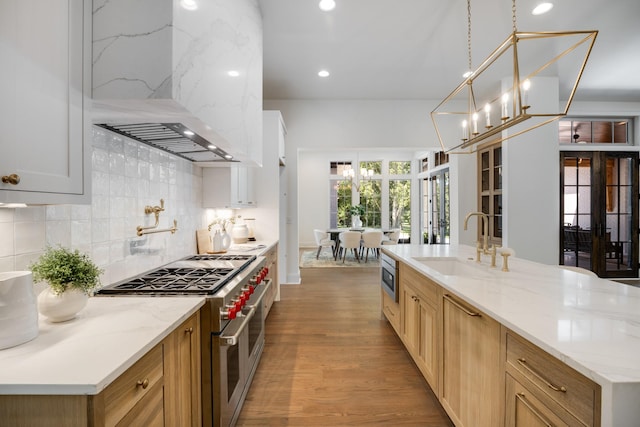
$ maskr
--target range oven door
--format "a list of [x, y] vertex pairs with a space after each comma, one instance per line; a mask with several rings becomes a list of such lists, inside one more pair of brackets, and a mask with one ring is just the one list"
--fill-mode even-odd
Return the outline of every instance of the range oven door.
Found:
[[242, 311], [242, 315], [230, 322], [221, 335], [213, 337], [212, 343], [214, 388], [214, 425], [228, 426], [234, 424], [238, 417], [264, 347], [265, 337], [263, 302], [263, 296], [270, 283], [258, 286]]

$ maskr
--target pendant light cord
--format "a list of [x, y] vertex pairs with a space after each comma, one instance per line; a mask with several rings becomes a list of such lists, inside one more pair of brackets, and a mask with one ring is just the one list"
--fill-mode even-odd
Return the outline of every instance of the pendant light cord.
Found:
[[516, 15], [516, 0], [512, 0], [512, 16], [513, 32], [515, 33], [517, 32]]
[[472, 70], [472, 62], [471, 41], [471, 0], [467, 0], [468, 32], [468, 41], [468, 71], [471, 72]]

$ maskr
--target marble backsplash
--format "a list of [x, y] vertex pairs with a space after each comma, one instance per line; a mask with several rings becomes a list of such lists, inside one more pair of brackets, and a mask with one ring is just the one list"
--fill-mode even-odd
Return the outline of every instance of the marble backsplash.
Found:
[[[206, 225], [206, 212], [201, 206], [202, 180], [201, 169], [188, 161], [101, 129], [94, 126], [92, 156], [92, 205], [52, 205], [0, 210], [0, 272], [26, 269], [31, 262], [37, 259], [47, 245], [60, 245], [86, 252], [104, 271], [100, 281], [104, 285], [124, 279], [195, 252], [195, 230]], [[159, 228], [168, 228], [177, 220], [179, 229], [175, 234], [159, 233], [137, 237], [136, 230], [137, 225], [154, 225], [154, 216], [144, 214], [144, 206], [158, 206], [163, 198], [165, 211], [160, 214]]]

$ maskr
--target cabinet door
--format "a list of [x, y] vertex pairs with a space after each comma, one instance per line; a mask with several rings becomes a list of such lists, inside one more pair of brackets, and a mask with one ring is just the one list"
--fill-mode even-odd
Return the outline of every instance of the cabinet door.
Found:
[[401, 291], [403, 313], [402, 317], [403, 325], [403, 339], [416, 364], [434, 391], [437, 391], [437, 361], [438, 315], [437, 306], [430, 303], [426, 297], [406, 282]]
[[500, 362], [500, 325], [494, 320], [450, 295], [444, 295], [443, 314], [443, 380], [441, 390], [441, 403], [457, 426], [501, 426], [503, 421], [501, 414], [501, 401], [504, 395], [501, 391], [501, 378], [505, 374]]
[[232, 205], [239, 207], [250, 207], [255, 205], [253, 190], [253, 173], [252, 168], [243, 166], [231, 167], [230, 174], [231, 172], [231, 191]]
[[91, 2], [87, 0], [27, 0], [16, 2], [0, 2], [0, 57], [5, 59], [0, 70], [0, 126], [3, 130], [0, 136], [0, 176], [19, 176], [19, 183], [0, 183], [0, 202], [53, 203], [88, 202], [88, 177], [90, 153], [90, 126], [84, 112], [89, 91], [91, 19]]
[[199, 426], [201, 422], [200, 366], [200, 352], [199, 313], [188, 319], [165, 340], [165, 381], [166, 385], [165, 400], [165, 418], [167, 425], [184, 426]]

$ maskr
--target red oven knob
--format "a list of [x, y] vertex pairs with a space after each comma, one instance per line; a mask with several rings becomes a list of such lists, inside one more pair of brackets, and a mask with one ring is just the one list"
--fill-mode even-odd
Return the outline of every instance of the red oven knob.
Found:
[[261, 275], [257, 275], [255, 278], [256, 284], [258, 285], [262, 282], [262, 278]]
[[269, 268], [267, 267], [264, 267], [263, 269], [265, 278], [267, 276], [269, 272]]
[[227, 310], [224, 316], [228, 320], [232, 320], [236, 318], [237, 313], [237, 309], [235, 305], [236, 304], [232, 305], [226, 306]]
[[242, 300], [239, 298], [234, 301], [235, 309], [238, 311], [240, 311], [243, 306], [244, 305]]
[[249, 289], [250, 294], [253, 294], [255, 290], [255, 287], [253, 285], [249, 285], [248, 289]]

